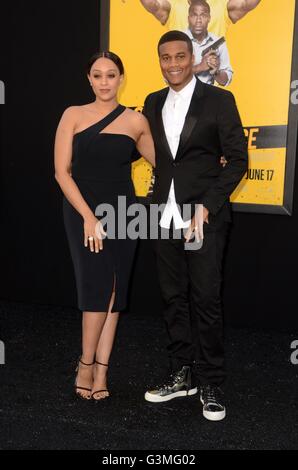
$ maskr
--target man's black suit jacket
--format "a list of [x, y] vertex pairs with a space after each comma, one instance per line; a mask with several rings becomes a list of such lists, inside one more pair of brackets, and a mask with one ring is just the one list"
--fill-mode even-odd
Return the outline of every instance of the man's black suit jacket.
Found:
[[[231, 92], [209, 85], [198, 80], [194, 91], [181, 135], [176, 158], [172, 156], [165, 133], [161, 112], [170, 88], [166, 88], [148, 95], [145, 101], [143, 113], [148, 119], [155, 144], [156, 158], [155, 183], [153, 191], [152, 202], [158, 204], [166, 203], [173, 177], [174, 182], [176, 201], [182, 209], [182, 204], [189, 204], [202, 203], [209, 211], [209, 223], [216, 226], [222, 222], [231, 220], [231, 208], [229, 197], [236, 187], [246, 172], [248, 163], [247, 145], [241, 121], [236, 105], [234, 97]], [[220, 163], [220, 158], [223, 154], [228, 162], [224, 168]]]

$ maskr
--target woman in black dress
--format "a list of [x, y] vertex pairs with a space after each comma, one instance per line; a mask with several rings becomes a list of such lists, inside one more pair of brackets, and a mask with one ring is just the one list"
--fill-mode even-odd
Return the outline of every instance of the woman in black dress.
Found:
[[107, 368], [114, 340], [119, 314], [126, 307], [128, 284], [137, 240], [119, 237], [113, 237], [106, 233], [97, 215], [96, 208], [101, 204], [110, 204], [115, 210], [117, 226], [119, 196], [125, 197], [127, 207], [136, 202], [135, 192], [131, 178], [131, 162], [138, 151], [154, 166], [155, 162], [154, 146], [148, 123], [144, 116], [119, 104], [117, 100], [117, 93], [124, 76], [123, 64], [118, 56], [110, 52], [102, 52], [94, 55], [89, 62], [87, 75], [95, 95], [95, 101], [82, 106], [73, 106], [66, 109], [61, 119], [57, 130], [55, 144], [55, 177], [64, 194], [63, 205], [64, 222], [75, 272], [78, 300], [78, 308], [83, 311], [82, 326], [82, 352], [78, 365], [74, 391], [82, 398], [100, 400], [109, 395], [106, 382]]

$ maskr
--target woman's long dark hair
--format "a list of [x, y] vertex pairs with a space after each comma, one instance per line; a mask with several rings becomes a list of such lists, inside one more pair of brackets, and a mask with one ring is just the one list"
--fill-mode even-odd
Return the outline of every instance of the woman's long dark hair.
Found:
[[87, 66], [87, 72], [89, 76], [90, 72], [90, 71], [93, 64], [100, 58], [106, 58], [112, 61], [117, 67], [120, 73], [120, 75], [124, 75], [124, 67], [122, 61], [119, 56], [114, 53], [110, 51], [101, 51], [92, 55], [92, 56], [89, 60]]

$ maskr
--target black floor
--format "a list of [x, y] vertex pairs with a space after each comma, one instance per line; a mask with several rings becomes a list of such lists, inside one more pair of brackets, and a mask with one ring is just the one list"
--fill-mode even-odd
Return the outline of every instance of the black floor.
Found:
[[1, 302], [0, 307], [0, 339], [5, 343], [6, 363], [0, 366], [1, 388], [0, 418], [1, 422], [0, 449], [53, 449], [138, 450], [263, 449], [298, 449], [298, 365], [290, 364], [291, 342], [298, 338], [298, 334], [227, 329], [226, 334], [227, 364], [229, 375], [225, 388], [227, 411], [227, 419], [218, 423], [209, 422], [203, 418], [198, 398], [177, 399], [162, 405], [153, 405], [145, 402], [143, 396], [147, 386], [156, 385], [163, 377], [166, 361], [163, 343], [165, 338], [162, 321], [155, 316], [147, 318], [122, 314], [109, 374], [109, 386], [112, 397], [99, 403], [82, 401], [75, 398], [73, 388], [75, 361], [79, 353], [80, 337], [80, 312], [72, 309]]

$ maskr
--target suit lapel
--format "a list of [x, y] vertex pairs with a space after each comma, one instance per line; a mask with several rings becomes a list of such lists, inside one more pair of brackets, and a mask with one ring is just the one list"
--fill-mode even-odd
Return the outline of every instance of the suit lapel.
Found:
[[171, 152], [170, 148], [166, 135], [163, 122], [162, 115], [162, 109], [163, 107], [169, 91], [169, 88], [167, 88], [162, 91], [164, 92], [160, 94], [157, 99], [156, 112], [156, 124], [159, 138], [162, 146], [166, 151], [171, 161], [173, 160], [173, 156]]
[[180, 136], [180, 140], [176, 156], [176, 160], [181, 157], [186, 146], [188, 142], [192, 132], [199, 119], [202, 112], [202, 97], [204, 96], [204, 92], [202, 83], [198, 79], [197, 81], [187, 114], [185, 120], [183, 128]]

